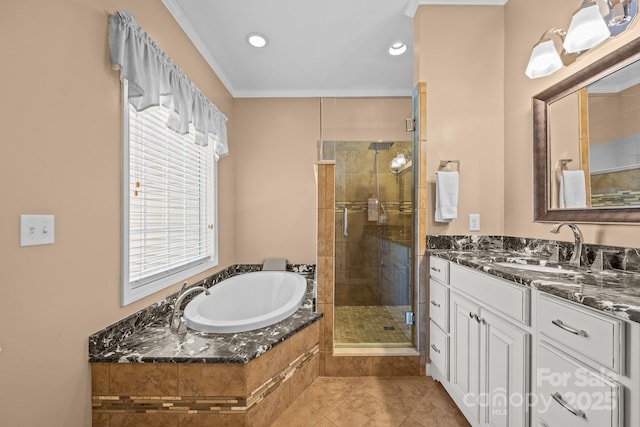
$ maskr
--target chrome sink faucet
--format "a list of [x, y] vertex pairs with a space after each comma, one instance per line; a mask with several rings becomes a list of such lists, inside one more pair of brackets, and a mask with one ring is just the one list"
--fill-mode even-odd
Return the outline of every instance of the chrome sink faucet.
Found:
[[561, 228], [565, 225], [571, 229], [573, 233], [574, 237], [574, 247], [572, 256], [569, 262], [569, 265], [577, 267], [580, 267], [581, 263], [583, 236], [581, 231], [577, 225], [572, 223], [561, 223], [554, 226], [550, 231], [555, 234], [558, 234]]
[[181, 333], [187, 330], [182, 319], [182, 311], [180, 308], [182, 303], [186, 296], [192, 293], [197, 292], [203, 292], [207, 295], [211, 295], [210, 294], [209, 290], [203, 286], [196, 286], [191, 288], [185, 289], [187, 283], [185, 283], [182, 288], [178, 296], [175, 301], [173, 311], [170, 320], [170, 328], [171, 332], [177, 333]]

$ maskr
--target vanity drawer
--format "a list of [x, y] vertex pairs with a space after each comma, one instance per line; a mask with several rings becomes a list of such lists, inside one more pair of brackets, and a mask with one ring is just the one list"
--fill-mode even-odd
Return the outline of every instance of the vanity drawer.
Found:
[[562, 302], [541, 294], [538, 303], [538, 331], [569, 349], [578, 353], [579, 357], [586, 357], [600, 365], [620, 373], [624, 374], [624, 325], [623, 321], [598, 314], [574, 304]]
[[524, 324], [529, 324], [530, 289], [523, 286], [490, 276], [485, 273], [477, 272], [471, 269], [454, 264], [450, 266], [450, 279], [451, 287], [459, 290], [481, 302], [495, 311], [504, 314], [512, 319]]
[[449, 284], [449, 262], [440, 258], [435, 257], [431, 255], [430, 260], [429, 273], [430, 277], [434, 278], [445, 284]]
[[575, 426], [586, 427], [619, 427], [623, 425], [623, 402], [622, 394], [623, 390], [621, 385], [587, 368], [542, 341], [538, 346], [538, 365], [536, 382], [538, 383], [536, 408], [542, 425], [550, 427], [571, 427]]
[[430, 343], [429, 354], [432, 365], [437, 368], [440, 373], [444, 376], [445, 380], [449, 381], [449, 371], [448, 367], [449, 359], [449, 336], [444, 332], [432, 321], [430, 323]]
[[440, 327], [444, 332], [449, 332], [449, 288], [433, 280], [430, 280], [429, 297], [429, 313], [430, 319]]

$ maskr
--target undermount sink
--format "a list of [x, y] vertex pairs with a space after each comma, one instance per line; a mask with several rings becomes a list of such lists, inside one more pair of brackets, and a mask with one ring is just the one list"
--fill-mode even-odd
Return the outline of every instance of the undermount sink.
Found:
[[544, 273], [564, 274], [569, 275], [575, 275], [580, 273], [579, 271], [566, 269], [561, 267], [555, 267], [547, 266], [532, 264], [525, 264], [505, 262], [497, 262], [493, 264], [501, 267], [505, 267], [522, 270], [533, 271]]

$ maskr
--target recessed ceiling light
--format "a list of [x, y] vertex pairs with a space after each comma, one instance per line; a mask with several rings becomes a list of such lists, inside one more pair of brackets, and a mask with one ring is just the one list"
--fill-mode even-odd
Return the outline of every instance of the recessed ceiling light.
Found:
[[390, 55], [397, 56], [402, 54], [407, 51], [407, 47], [404, 43], [400, 42], [396, 42], [390, 47], [388, 51]]
[[249, 33], [246, 38], [247, 42], [252, 46], [257, 48], [261, 48], [266, 46], [268, 43], [268, 39], [263, 35], [259, 33]]

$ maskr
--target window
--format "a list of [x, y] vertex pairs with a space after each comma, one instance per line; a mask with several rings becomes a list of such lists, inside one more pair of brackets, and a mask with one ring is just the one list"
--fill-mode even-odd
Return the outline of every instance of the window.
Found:
[[[214, 151], [215, 141], [210, 137], [207, 146], [197, 145], [192, 124], [188, 134], [182, 135], [166, 127], [172, 110], [161, 106], [153, 106], [138, 112], [129, 102], [125, 102], [124, 113], [123, 137], [122, 256], [122, 305], [125, 305], [217, 265], [217, 163]], [[128, 82], [123, 80], [124, 100], [127, 100]]]

